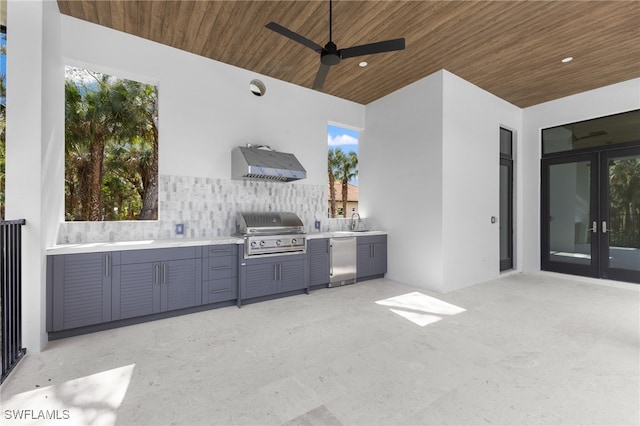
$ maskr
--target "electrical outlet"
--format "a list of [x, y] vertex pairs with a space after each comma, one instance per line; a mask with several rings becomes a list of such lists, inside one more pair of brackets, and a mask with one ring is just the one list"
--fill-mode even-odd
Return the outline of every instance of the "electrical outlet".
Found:
[[180, 223], [175, 225], [175, 231], [176, 235], [183, 235], [184, 233], [184, 224]]
[[318, 220], [316, 220], [314, 225], [316, 230], [320, 230], [321, 226], [321, 222]]

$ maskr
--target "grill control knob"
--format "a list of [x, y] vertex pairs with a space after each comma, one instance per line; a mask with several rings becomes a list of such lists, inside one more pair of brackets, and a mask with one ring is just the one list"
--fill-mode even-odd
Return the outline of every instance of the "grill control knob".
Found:
[[258, 247], [258, 243], [256, 241], [252, 241], [251, 243], [251, 247], [253, 248], [257, 248]]
[[282, 243], [281, 240], [277, 240], [276, 242], [276, 246], [281, 246]]
[[264, 239], [263, 241], [260, 241], [260, 247], [264, 247], [265, 243]]
[[295, 245], [297, 242], [297, 238], [296, 240], [295, 238], [291, 240], [292, 245]]

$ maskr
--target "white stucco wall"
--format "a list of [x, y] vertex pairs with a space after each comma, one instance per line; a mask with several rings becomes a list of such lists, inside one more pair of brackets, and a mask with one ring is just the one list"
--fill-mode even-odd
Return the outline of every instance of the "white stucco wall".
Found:
[[[444, 70], [443, 131], [443, 264], [444, 275], [443, 290], [449, 291], [496, 278], [500, 275], [499, 228], [499, 184], [500, 126], [513, 131], [516, 145], [520, 133], [522, 117], [521, 109], [462, 79]], [[518, 163], [517, 158], [514, 165], [517, 180]], [[496, 217], [496, 223], [491, 223], [491, 217]], [[516, 205], [515, 212], [520, 211]]]
[[442, 124], [443, 72], [438, 72], [430, 76], [367, 105], [365, 130], [360, 134], [359, 147], [359, 209], [362, 215], [371, 218], [371, 223], [388, 231], [388, 277], [400, 281], [427, 288], [441, 290], [443, 285], [442, 220]]
[[361, 212], [372, 215], [376, 222], [389, 231], [389, 278], [434, 290], [444, 292], [492, 279], [499, 275], [499, 226], [490, 222], [491, 216], [499, 217], [499, 128], [504, 126], [514, 131], [516, 142], [521, 128], [521, 109], [510, 104], [446, 71], [442, 70], [367, 106], [365, 131], [362, 135], [359, 148], [361, 161], [360, 180]]
[[524, 272], [535, 272], [540, 270], [540, 185], [541, 129], [614, 114], [640, 108], [640, 78], [623, 82], [552, 101], [527, 108], [523, 110], [523, 139], [522, 150], [523, 196], [523, 232], [522, 237], [525, 242], [522, 251]]
[[64, 86], [60, 82], [64, 77], [64, 70], [60, 56], [60, 20], [56, 2], [46, 1], [9, 1], [7, 9], [7, 28], [10, 28], [7, 46], [7, 116], [6, 155], [6, 219], [26, 218], [26, 224], [23, 228], [22, 275], [23, 344], [30, 352], [38, 352], [46, 345], [45, 320], [46, 291], [45, 286], [46, 266], [44, 248], [54, 243], [65, 199], [57, 194], [63, 194], [64, 174]]

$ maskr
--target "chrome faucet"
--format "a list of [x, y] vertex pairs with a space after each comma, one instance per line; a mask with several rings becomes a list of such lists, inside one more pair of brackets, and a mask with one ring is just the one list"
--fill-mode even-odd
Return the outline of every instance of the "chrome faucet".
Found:
[[[359, 224], [361, 220], [360, 216], [358, 212], [354, 212], [351, 217], [351, 222], [349, 227], [351, 231], [355, 231], [357, 229], [357, 225]], [[354, 218], [357, 214], [358, 221], [356, 222]]]

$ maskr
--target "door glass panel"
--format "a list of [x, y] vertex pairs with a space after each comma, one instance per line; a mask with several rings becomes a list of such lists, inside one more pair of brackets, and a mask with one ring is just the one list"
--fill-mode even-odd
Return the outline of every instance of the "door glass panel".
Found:
[[507, 230], [508, 227], [506, 221], [509, 216], [508, 206], [509, 180], [509, 173], [508, 166], [502, 165], [500, 167], [500, 259], [502, 260], [510, 257], [509, 249], [509, 238]]
[[512, 145], [513, 133], [509, 130], [500, 127], [500, 154], [508, 158], [512, 158]]
[[609, 245], [609, 268], [613, 268], [640, 271], [640, 156], [627, 156], [629, 157], [613, 158], [608, 161], [608, 177], [609, 221], [608, 225]]
[[590, 215], [591, 197], [591, 170], [589, 161], [553, 165], [549, 165], [549, 257], [551, 261], [587, 265], [591, 265], [591, 219]]

